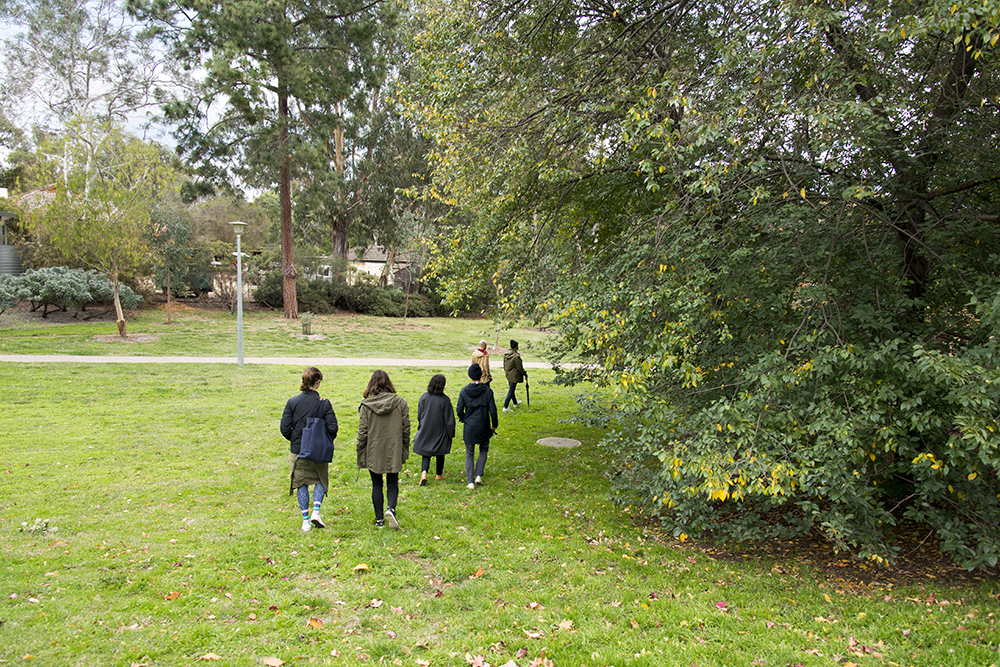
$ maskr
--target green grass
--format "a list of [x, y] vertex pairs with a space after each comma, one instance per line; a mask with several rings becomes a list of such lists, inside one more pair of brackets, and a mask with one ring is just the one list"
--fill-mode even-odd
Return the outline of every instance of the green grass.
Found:
[[[418, 487], [419, 458], [411, 457], [401, 478], [400, 532], [373, 528], [369, 480], [354, 467], [357, 404], [371, 368], [326, 367], [323, 388], [339, 415], [341, 431], [324, 512], [329, 528], [302, 534], [296, 504], [287, 493], [287, 445], [276, 428], [284, 402], [298, 390], [300, 366], [22, 364], [0, 363], [0, 544], [0, 665], [262, 665], [271, 656], [291, 665], [463, 665], [480, 655], [490, 665], [599, 665], [998, 665], [998, 584], [959, 589], [937, 586], [852, 590], [794, 563], [727, 564], [635, 525], [623, 508], [610, 504], [604, 455], [595, 445], [601, 433], [573, 423], [573, 390], [544, 384], [551, 372], [532, 373], [532, 405], [501, 416], [501, 429], [491, 449], [485, 485], [471, 492], [464, 488], [461, 438], [447, 461], [447, 480]], [[415, 420], [416, 403], [435, 367], [388, 369]], [[385, 340], [398, 349], [421, 348], [387, 321], [352, 353], [379, 356]], [[553, 449], [534, 444], [543, 435], [581, 439], [579, 449]], [[446, 368], [452, 400], [465, 381], [461, 369]], [[211, 348], [212, 317], [189, 332]], [[50, 531], [23, 529], [36, 518], [47, 520]]]
[[[402, 320], [349, 314], [315, 315], [312, 321], [312, 337], [303, 337], [300, 320], [284, 320], [280, 312], [257, 311], [244, 314], [244, 352], [247, 357], [337, 357], [372, 356], [417, 359], [461, 359], [470, 357], [472, 348], [483, 338], [492, 345], [497, 340], [497, 329], [492, 320], [456, 318], [408, 318], [404, 327]], [[165, 309], [155, 308], [139, 311], [128, 319], [128, 335], [145, 334], [155, 337], [151, 342], [137, 343], [118, 340], [96, 341], [95, 336], [108, 336], [118, 333], [113, 322], [48, 323], [37, 320], [21, 322], [8, 315], [0, 315], [0, 354], [62, 354], [128, 356], [191, 356], [198, 357], [235, 356], [237, 341], [237, 319], [227, 311], [199, 310], [181, 305], [173, 309], [172, 324], [167, 325]], [[538, 330], [518, 328], [500, 330], [500, 345], [505, 348], [512, 337], [520, 342], [522, 351], [529, 353], [533, 345], [546, 336]]]

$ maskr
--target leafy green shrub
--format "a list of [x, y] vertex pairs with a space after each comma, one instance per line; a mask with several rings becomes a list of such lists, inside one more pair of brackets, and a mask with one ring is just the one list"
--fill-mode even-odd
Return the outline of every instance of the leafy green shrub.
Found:
[[17, 293], [17, 277], [7, 274], [2, 274], [0, 277], [0, 314], [17, 304], [18, 300]]
[[[316, 279], [307, 282], [301, 278], [297, 280], [297, 300], [300, 311], [309, 311], [316, 314], [327, 314], [340, 310], [384, 317], [402, 317], [405, 310], [409, 316], [418, 317], [432, 316], [437, 313], [433, 302], [425, 295], [410, 295], [408, 308], [406, 304], [406, 295], [398, 289], [380, 287], [372, 276], [361, 274], [352, 286], [341, 280]], [[283, 307], [282, 281], [280, 272], [273, 271], [265, 274], [254, 292], [254, 300], [269, 308], [277, 309]]]
[[[92, 270], [88, 271], [63, 267], [48, 267], [40, 269], [31, 269], [9, 281], [12, 290], [18, 300], [26, 300], [30, 302], [32, 311], [42, 308], [44, 317], [54, 310], [66, 311], [72, 309], [78, 312], [92, 304], [107, 306], [113, 302], [114, 293], [112, 283], [105, 275]], [[133, 309], [142, 303], [142, 297], [125, 284], [119, 284], [119, 298], [123, 309]]]

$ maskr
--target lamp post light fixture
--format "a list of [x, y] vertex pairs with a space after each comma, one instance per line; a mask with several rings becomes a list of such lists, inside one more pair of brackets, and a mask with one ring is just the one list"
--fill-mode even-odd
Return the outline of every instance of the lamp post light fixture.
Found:
[[247, 223], [240, 221], [235, 221], [230, 223], [235, 231], [237, 248], [235, 253], [237, 261], [237, 331], [237, 365], [241, 367], [244, 363], [243, 346], [243, 303], [242, 270], [241, 234]]

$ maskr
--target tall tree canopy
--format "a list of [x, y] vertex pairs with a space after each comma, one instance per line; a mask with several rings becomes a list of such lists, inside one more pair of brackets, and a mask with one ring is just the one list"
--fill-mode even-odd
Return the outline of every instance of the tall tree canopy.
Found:
[[47, 133], [61, 133], [76, 119], [91, 119], [99, 123], [134, 123], [141, 119], [143, 112], [163, 100], [163, 89], [173, 77], [168, 64], [148, 36], [143, 36], [141, 27], [127, 16], [121, 0], [0, 0], [0, 21], [5, 25], [3, 94], [6, 108], [11, 110], [13, 117], [21, 119], [21, 127], [33, 126]]
[[[380, 20], [392, 19], [379, 0], [340, 0], [333, 2], [310, 0], [200, 2], [191, 0], [129, 0], [129, 7], [138, 16], [156, 23], [158, 35], [173, 45], [175, 55], [193, 69], [203, 69], [206, 75], [198, 97], [177, 100], [167, 107], [167, 117], [178, 124], [179, 149], [208, 176], [236, 175], [253, 187], [279, 187], [284, 308], [286, 318], [297, 318], [294, 259], [292, 249], [292, 182], [305, 178], [323, 186], [343, 172], [343, 133], [353, 111], [365, 108], [366, 91], [378, 85], [383, 75], [383, 64], [373, 49]], [[328, 196], [336, 199], [336, 187]]]
[[715, 2], [632, 0], [614, 4], [590, 0], [425, 0], [413, 38], [415, 77], [405, 101], [412, 116], [436, 142], [427, 196], [451, 202], [474, 222], [441, 243], [434, 264], [448, 298], [458, 304], [473, 282], [490, 283], [509, 312], [538, 312], [558, 323], [563, 351], [582, 355], [595, 365], [565, 376], [570, 380], [587, 378], [615, 389], [614, 411], [593, 407], [614, 428], [605, 443], [617, 454], [619, 492], [645, 500], [679, 537], [707, 533], [753, 538], [818, 530], [840, 548], [882, 561], [896, 555], [886, 530], [906, 516], [928, 526], [957, 561], [968, 567], [995, 566], [1000, 550], [997, 326], [1000, 322], [1000, 253], [997, 145], [999, 126], [998, 0]]

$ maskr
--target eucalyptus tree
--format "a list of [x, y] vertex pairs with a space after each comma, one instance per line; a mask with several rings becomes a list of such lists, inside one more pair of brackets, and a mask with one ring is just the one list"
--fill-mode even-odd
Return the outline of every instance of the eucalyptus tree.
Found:
[[5, 27], [2, 59], [4, 72], [2, 88], [7, 112], [16, 125], [23, 129], [34, 128], [44, 134], [61, 134], [72, 129], [74, 119], [101, 125], [129, 123], [135, 128], [143, 119], [144, 114], [161, 101], [164, 88], [176, 81], [169, 62], [137, 23], [124, 12], [124, 3], [117, 0], [5, 0], [0, 22]]
[[171, 44], [173, 56], [204, 75], [197, 96], [176, 99], [166, 106], [166, 117], [177, 125], [178, 149], [209, 178], [236, 176], [253, 187], [278, 187], [280, 204], [284, 313], [287, 318], [297, 317], [292, 229], [292, 183], [319, 177], [320, 172], [342, 172], [344, 127], [367, 91], [379, 85], [383, 65], [372, 49], [381, 21], [391, 19], [391, 12], [378, 0], [341, 0], [334, 2], [311, 0], [201, 2], [192, 0], [128, 0], [131, 12], [154, 25], [157, 37]]
[[453, 299], [461, 299], [471, 269], [493, 284], [501, 304], [512, 311], [532, 310], [559, 323], [562, 349], [596, 362], [566, 379], [589, 379], [615, 389], [614, 412], [594, 411], [615, 428], [606, 442], [617, 457], [616, 482], [622, 497], [640, 497], [679, 537], [708, 532], [748, 539], [818, 530], [836, 546], [881, 561], [896, 555], [886, 531], [904, 516], [920, 522], [966, 567], [992, 567], [1000, 554], [1000, 451], [996, 444], [1000, 371], [995, 329], [1000, 320], [996, 141], [1000, 136], [999, 1], [742, 2], [521, 0], [497, 3], [427, 0], [412, 42], [417, 75], [406, 99], [413, 116], [436, 142], [428, 197], [451, 201], [475, 222], [440, 244], [436, 268]]

